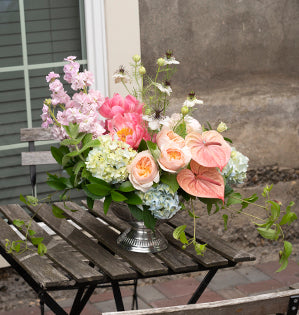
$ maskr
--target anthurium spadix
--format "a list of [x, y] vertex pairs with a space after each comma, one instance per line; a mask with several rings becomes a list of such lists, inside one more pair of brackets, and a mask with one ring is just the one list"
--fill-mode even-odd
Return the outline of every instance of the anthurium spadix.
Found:
[[189, 194], [197, 197], [208, 198], [216, 198], [220, 199], [224, 202], [224, 188], [225, 186], [223, 177], [215, 167], [205, 167], [199, 164], [195, 161], [191, 159], [190, 166], [191, 170], [189, 169], [184, 169], [179, 172], [177, 176], [177, 181], [181, 188]]
[[225, 167], [229, 160], [230, 159], [231, 149], [230, 145], [226, 142], [221, 134], [214, 130], [210, 130], [202, 133], [202, 134], [194, 132], [188, 134], [185, 139], [186, 144], [191, 150], [192, 159], [202, 166], [209, 167], [217, 167], [221, 170]]

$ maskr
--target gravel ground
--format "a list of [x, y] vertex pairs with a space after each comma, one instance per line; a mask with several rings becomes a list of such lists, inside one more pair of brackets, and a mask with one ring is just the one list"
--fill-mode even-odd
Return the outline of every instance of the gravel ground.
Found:
[[[199, 230], [202, 222], [205, 229], [217, 234], [224, 239], [233, 243], [237, 247], [253, 254], [257, 257], [256, 263], [278, 260], [278, 254], [282, 244], [276, 243], [271, 243], [261, 238], [256, 231], [253, 225], [248, 223], [243, 216], [238, 216], [230, 215], [228, 231], [224, 231], [223, 223], [220, 216], [208, 216], [204, 211], [198, 226]], [[274, 183], [274, 193], [278, 196], [278, 200], [288, 201], [293, 200], [299, 204], [298, 188], [299, 184], [299, 169], [280, 168], [276, 165], [272, 165], [254, 170], [249, 170], [246, 183], [237, 189], [239, 189], [246, 194], [251, 194], [256, 191], [261, 192], [265, 184], [269, 184]], [[16, 308], [20, 308], [23, 305], [29, 306], [38, 305], [39, 301], [36, 296], [35, 292], [31, 289], [21, 277], [10, 268], [0, 270], [0, 311], [8, 311]], [[292, 260], [299, 261], [299, 221], [289, 229], [287, 239], [291, 241], [293, 245], [293, 251]], [[141, 281], [139, 285], [160, 281], [164, 281], [166, 277], [156, 279], [154, 278]], [[70, 293], [63, 291], [63, 298], [72, 297], [74, 293]], [[97, 289], [98, 294], [108, 289]], [[297, 205], [296, 212], [299, 217], [299, 210]], [[53, 295], [59, 296], [59, 291]], [[181, 276], [188, 277], [188, 274]]]

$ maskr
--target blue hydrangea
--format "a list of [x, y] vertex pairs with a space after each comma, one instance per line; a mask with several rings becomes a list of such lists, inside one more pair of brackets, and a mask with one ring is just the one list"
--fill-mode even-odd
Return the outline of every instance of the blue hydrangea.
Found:
[[157, 219], [169, 219], [172, 217], [181, 209], [179, 203], [179, 198], [177, 193], [173, 194], [170, 189], [168, 185], [164, 184], [158, 184], [157, 186], [153, 187], [145, 193], [139, 191], [138, 194], [143, 201], [143, 204], [149, 207], [149, 209]]
[[243, 183], [246, 178], [246, 174], [248, 166], [248, 163], [249, 159], [241, 153], [237, 151], [234, 147], [232, 147], [230, 159], [228, 163], [222, 171], [222, 175], [224, 175], [228, 184], [239, 184]]

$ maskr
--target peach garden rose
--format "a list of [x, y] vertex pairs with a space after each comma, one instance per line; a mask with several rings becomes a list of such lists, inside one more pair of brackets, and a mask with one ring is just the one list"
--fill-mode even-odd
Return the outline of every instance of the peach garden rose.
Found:
[[129, 175], [129, 179], [135, 189], [145, 192], [150, 189], [154, 182], [158, 183], [160, 178], [159, 173], [158, 167], [153, 157], [150, 152], [151, 151], [146, 150], [139, 153], [136, 156], [128, 167]]

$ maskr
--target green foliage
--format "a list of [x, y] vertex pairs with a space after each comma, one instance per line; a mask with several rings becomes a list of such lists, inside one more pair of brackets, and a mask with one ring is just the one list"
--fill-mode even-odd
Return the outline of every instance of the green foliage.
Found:
[[160, 151], [156, 143], [155, 143], [151, 141], [146, 141], [146, 142], [148, 149], [151, 153], [151, 154], [154, 158], [156, 161], [160, 156]]
[[171, 173], [163, 172], [160, 178], [160, 181], [165, 184], [169, 186], [170, 189], [173, 194], [176, 193], [179, 188], [179, 185], [176, 178], [177, 176], [177, 174], [175, 173]]

